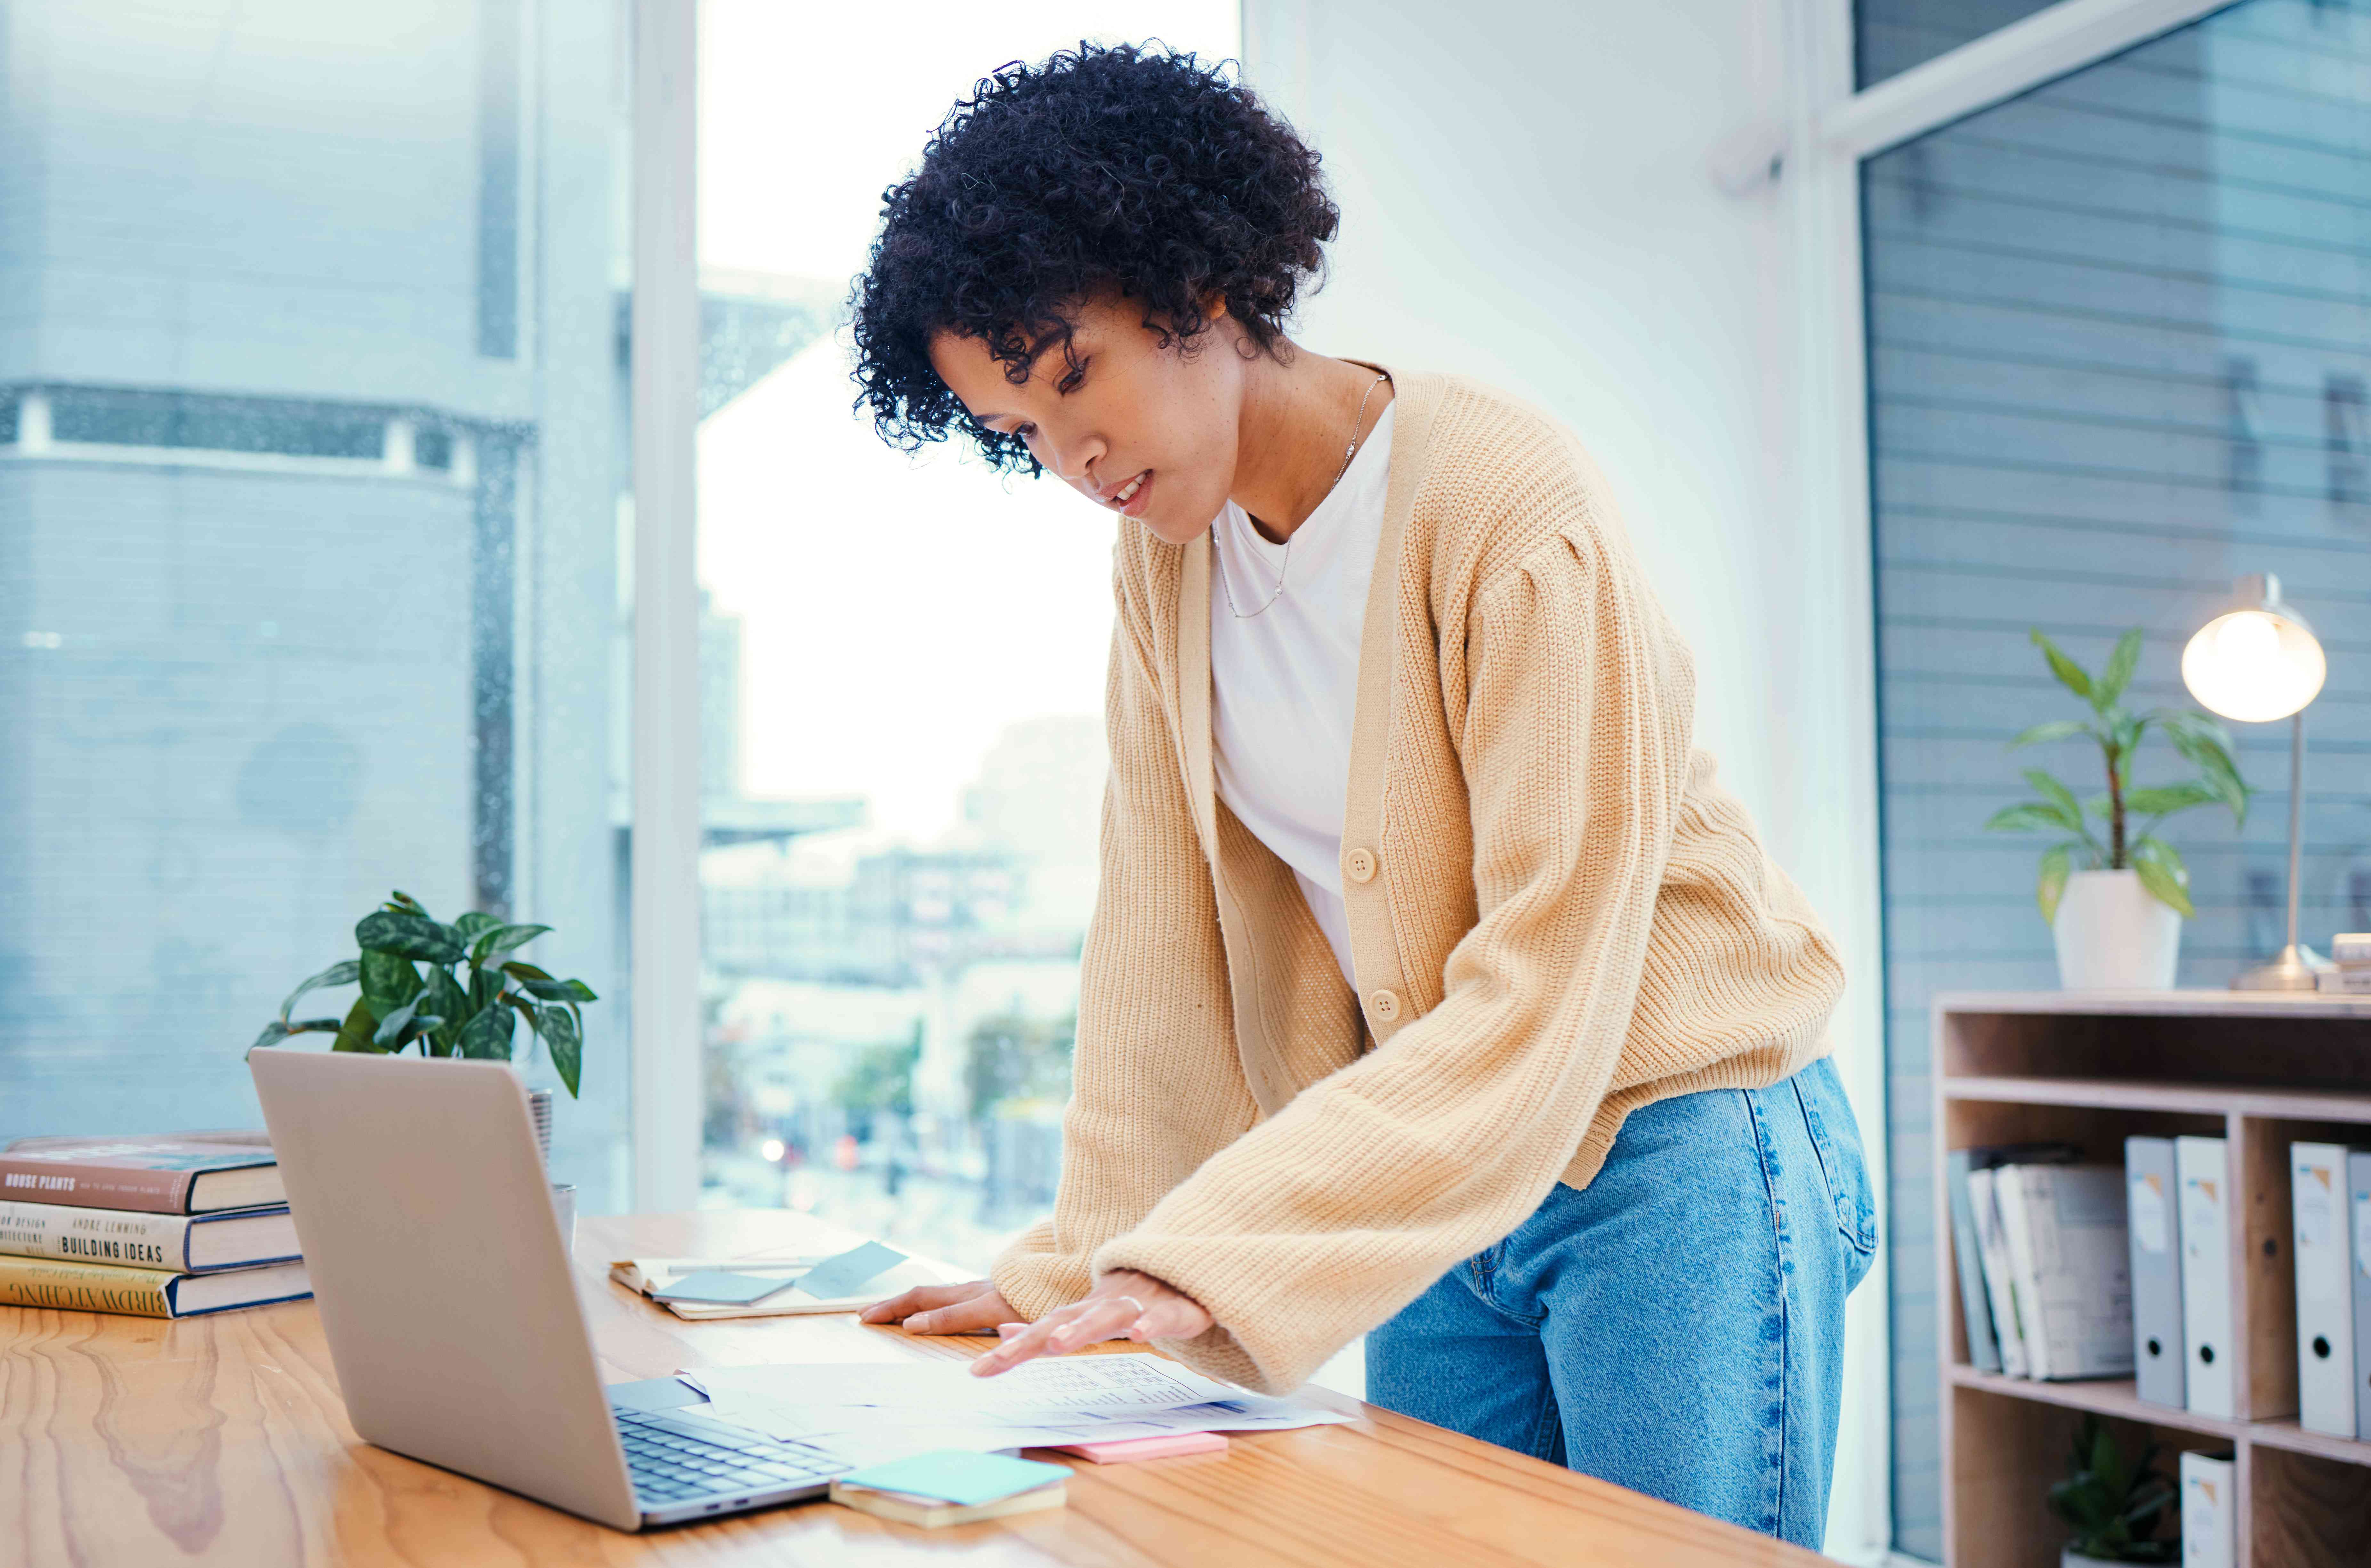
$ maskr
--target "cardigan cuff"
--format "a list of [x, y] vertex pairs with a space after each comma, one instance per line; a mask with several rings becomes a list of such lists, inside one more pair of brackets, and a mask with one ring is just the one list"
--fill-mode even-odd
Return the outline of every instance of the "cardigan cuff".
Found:
[[[1197, 1371], [1261, 1394], [1283, 1395], [1300, 1387], [1340, 1344], [1323, 1344], [1318, 1337], [1332, 1329], [1330, 1322], [1313, 1335], [1317, 1320], [1286, 1324], [1267, 1291], [1230, 1265], [1227, 1249], [1206, 1249], [1204, 1266], [1197, 1267], [1187, 1245], [1123, 1235], [1098, 1249], [1091, 1261], [1094, 1277], [1123, 1269], [1146, 1274], [1193, 1298], [1214, 1318], [1213, 1327], [1190, 1340], [1157, 1339], [1151, 1342]], [[1260, 1325], [1263, 1330], [1247, 1342], [1230, 1324]]]
[[1012, 1239], [992, 1263], [989, 1278], [1021, 1319], [1032, 1322], [1085, 1295], [1091, 1284], [1083, 1259], [1054, 1250], [1052, 1220], [1042, 1220]]

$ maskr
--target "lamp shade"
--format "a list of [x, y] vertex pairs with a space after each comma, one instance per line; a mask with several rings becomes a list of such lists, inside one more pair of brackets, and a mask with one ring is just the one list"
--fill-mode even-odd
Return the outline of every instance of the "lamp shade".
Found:
[[2180, 671], [2187, 688], [2203, 705], [2225, 718], [2244, 722], [2267, 722], [2288, 717], [2311, 703], [2324, 684], [2328, 668], [2323, 649], [2304, 619], [2280, 601], [2277, 579], [2268, 576], [2241, 578], [2238, 605], [2208, 621], [2186, 645]]

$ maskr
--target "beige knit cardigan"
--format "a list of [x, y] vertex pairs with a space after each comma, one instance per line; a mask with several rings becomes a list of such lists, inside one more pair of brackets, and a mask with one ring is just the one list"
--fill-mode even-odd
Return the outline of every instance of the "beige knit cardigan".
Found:
[[1290, 869], [1214, 797], [1208, 534], [1174, 547], [1123, 518], [1115, 552], [1117, 612], [1105, 702], [1111, 761], [1101, 833], [1101, 889], [1083, 949], [1073, 1086], [1056, 1210], [1000, 1255], [992, 1277], [1012, 1307], [1030, 1319], [1081, 1296], [1103, 1272], [1137, 1269], [1187, 1293], [1214, 1317], [1213, 1330], [1162, 1347], [1205, 1372], [1264, 1392], [1287, 1390], [1448, 1270], [1515, 1229], [1558, 1180], [1586, 1186], [1631, 1109], [1679, 1093], [1772, 1085], [1826, 1052], [1825, 1025], [1844, 981], [1835, 945], [1691, 741], [1694, 675], [1688, 652], [1641, 576], [1607, 485], [1575, 438], [1542, 411], [1464, 377], [1393, 370], [1397, 402], [1382, 538], [1362, 629], [1342, 867], [1358, 993], [1353, 995]]

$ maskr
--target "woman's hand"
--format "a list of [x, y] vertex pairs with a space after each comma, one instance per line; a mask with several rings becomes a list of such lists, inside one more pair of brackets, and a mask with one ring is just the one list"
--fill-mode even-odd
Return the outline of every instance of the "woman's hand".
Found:
[[868, 1307], [859, 1316], [862, 1322], [871, 1324], [896, 1323], [908, 1332], [934, 1334], [988, 1333], [1007, 1323], [1019, 1328], [1018, 1316], [990, 1281], [983, 1280], [955, 1284], [918, 1286]]
[[1043, 1354], [1059, 1354], [1096, 1342], [1121, 1336], [1141, 1342], [1156, 1338], [1192, 1339], [1212, 1327], [1214, 1319], [1197, 1302], [1151, 1276], [1131, 1271], [1117, 1271], [1102, 1276], [1087, 1296], [1031, 1324], [1000, 1324], [1004, 1342], [970, 1364], [974, 1376], [993, 1376]]

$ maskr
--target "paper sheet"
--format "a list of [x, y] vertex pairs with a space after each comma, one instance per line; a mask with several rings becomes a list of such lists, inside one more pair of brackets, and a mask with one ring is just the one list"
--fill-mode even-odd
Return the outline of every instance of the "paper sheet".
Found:
[[710, 1396], [710, 1404], [677, 1412], [823, 1449], [854, 1466], [917, 1453], [946, 1449], [994, 1452], [1197, 1432], [1280, 1431], [1358, 1419], [1311, 1402], [1243, 1393], [1153, 1354], [1113, 1354], [1032, 1361], [995, 1377], [975, 1377], [961, 1362], [904, 1363], [895, 1365], [831, 1364], [700, 1368], [677, 1375]]
[[[888, 1426], [877, 1430], [824, 1433], [797, 1430], [781, 1438], [820, 1449], [853, 1468], [938, 1449], [960, 1448], [977, 1452], [1012, 1452], [1024, 1446], [1041, 1446], [1023, 1429], [1001, 1426]], [[723, 1427], [775, 1437], [775, 1425], [750, 1407], [731, 1407], [732, 1414], [712, 1405], [673, 1411], [669, 1414], [711, 1421]]]
[[902, 1408], [949, 1416], [1034, 1419], [1039, 1416], [1170, 1409], [1237, 1397], [1238, 1391], [1159, 1356], [1137, 1353], [1034, 1360], [995, 1377], [975, 1377], [965, 1362], [912, 1363], [901, 1365], [794, 1365], [688, 1369], [677, 1374], [716, 1400], [759, 1400], [784, 1406]]
[[1008, 1419], [956, 1419], [908, 1408], [792, 1405], [743, 1396], [728, 1396], [698, 1410], [705, 1418], [778, 1439], [804, 1442], [845, 1454], [885, 1455], [956, 1447], [988, 1451], [1091, 1442], [1109, 1442], [1183, 1433], [1278, 1431], [1356, 1421], [1353, 1415], [1291, 1400], [1240, 1395], [1228, 1400], [1179, 1408], [1067, 1412]]

